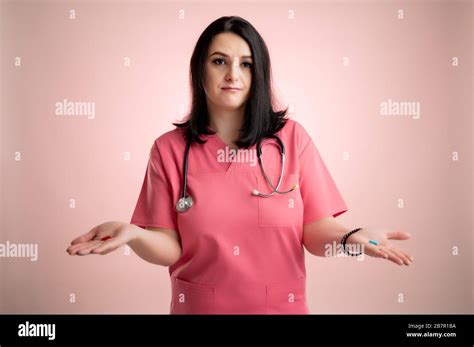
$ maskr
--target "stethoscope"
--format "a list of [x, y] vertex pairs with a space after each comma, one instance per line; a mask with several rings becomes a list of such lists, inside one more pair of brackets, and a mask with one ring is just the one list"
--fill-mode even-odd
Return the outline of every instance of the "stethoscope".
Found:
[[[264, 194], [255, 189], [251, 193], [252, 195], [260, 197], [270, 197], [276, 194], [286, 194], [291, 192], [298, 188], [298, 184], [293, 185], [293, 187], [286, 191], [280, 191], [278, 190], [281, 184], [283, 176], [285, 159], [285, 148], [283, 143], [277, 135], [271, 135], [258, 141], [256, 146], [257, 156], [261, 170], [266, 181], [273, 191], [267, 194]], [[261, 141], [272, 138], [276, 140], [280, 149], [281, 163], [281, 170], [277, 185], [273, 186], [265, 172], [263, 162], [261, 157], [262, 153], [261, 146]], [[176, 204], [176, 210], [181, 213], [186, 212], [193, 204], [193, 200], [191, 196], [186, 195], [187, 175], [187, 171], [189, 150], [191, 142], [187, 140], [185, 151], [183, 170], [182, 192], [180, 197]]]

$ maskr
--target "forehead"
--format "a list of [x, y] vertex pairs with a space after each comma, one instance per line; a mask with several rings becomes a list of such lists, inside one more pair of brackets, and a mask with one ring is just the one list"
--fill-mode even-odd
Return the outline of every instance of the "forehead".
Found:
[[211, 54], [216, 51], [217, 51], [233, 56], [251, 55], [251, 51], [249, 46], [245, 40], [238, 35], [231, 33], [221, 33], [215, 36], [214, 36], [209, 47], [209, 54]]

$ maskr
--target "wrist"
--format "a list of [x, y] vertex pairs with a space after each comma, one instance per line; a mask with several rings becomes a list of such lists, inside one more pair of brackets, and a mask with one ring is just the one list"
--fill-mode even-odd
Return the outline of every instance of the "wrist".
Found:
[[[358, 232], [354, 232], [356, 233], [353, 233], [346, 238], [346, 244], [353, 243], [357, 243], [357, 237]], [[350, 232], [353, 229], [349, 230], [348, 230], [346, 234]]]
[[127, 234], [128, 241], [127, 243], [130, 247], [131, 243], [134, 243], [141, 238], [145, 229], [144, 229], [133, 224], [126, 224], [122, 227], [127, 230]]
[[[345, 229], [345, 230], [340, 237], [340, 242], [341, 244], [345, 237], [345, 242], [346, 244], [356, 242], [357, 239], [358, 241], [358, 236], [359, 234], [362, 230], [362, 228], [353, 228], [351, 229]], [[357, 229], [360, 229], [354, 232], [353, 231]]]
[[343, 251], [347, 254], [352, 256], [356, 256], [362, 254], [358, 252], [356, 253], [348, 252], [346, 248], [347, 243], [348, 244], [357, 244], [357, 241], [358, 237], [352, 237], [354, 233], [355, 234], [356, 234], [364, 228], [356, 228], [352, 230], [345, 233], [340, 242], [342, 246]]

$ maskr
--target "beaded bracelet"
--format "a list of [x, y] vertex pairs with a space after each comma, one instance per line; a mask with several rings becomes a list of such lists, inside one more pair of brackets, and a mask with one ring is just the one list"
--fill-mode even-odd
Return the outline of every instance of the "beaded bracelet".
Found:
[[346, 241], [349, 236], [358, 231], [362, 229], [363, 228], [358, 228], [351, 231], [343, 236], [340, 243], [342, 244], [344, 252], [349, 255], [352, 256], [358, 256], [362, 254], [361, 252], [357, 253], [352, 253], [346, 250]]

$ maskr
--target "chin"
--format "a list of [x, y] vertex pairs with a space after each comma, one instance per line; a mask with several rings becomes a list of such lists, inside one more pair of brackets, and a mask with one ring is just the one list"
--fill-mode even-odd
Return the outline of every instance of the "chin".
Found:
[[224, 97], [219, 100], [218, 104], [221, 106], [233, 107], [237, 107], [243, 104], [243, 100], [239, 99], [238, 100], [226, 98], [227, 97]]
[[243, 104], [241, 103], [220, 103], [220, 105], [218, 105], [224, 109], [233, 110], [235, 110], [241, 108]]

